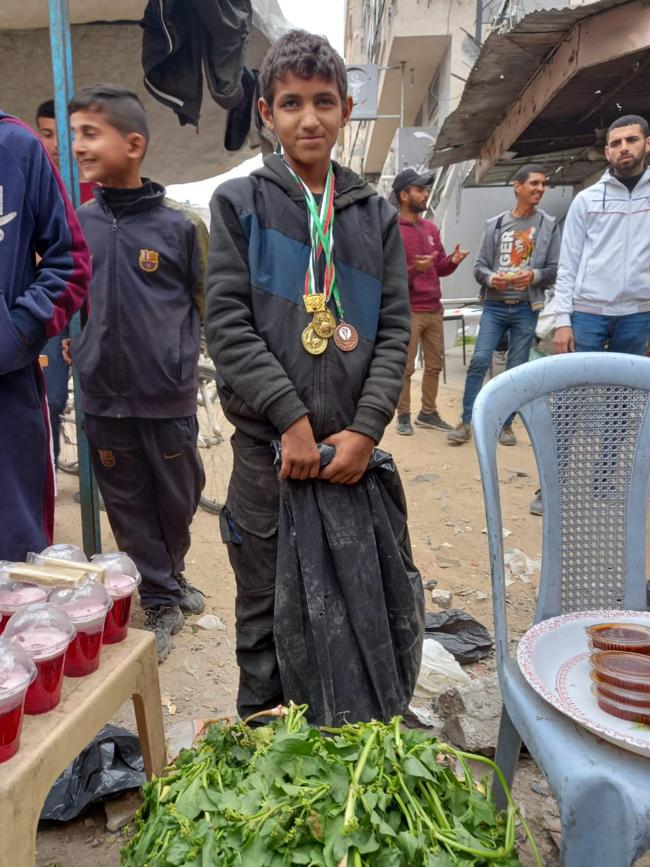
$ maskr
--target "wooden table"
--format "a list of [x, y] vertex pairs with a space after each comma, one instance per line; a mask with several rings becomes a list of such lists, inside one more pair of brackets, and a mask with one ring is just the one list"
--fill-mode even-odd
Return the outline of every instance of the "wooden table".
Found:
[[133, 700], [144, 763], [147, 775], [160, 774], [166, 763], [166, 754], [157, 661], [154, 638], [151, 632], [131, 629], [122, 643], [103, 646], [101, 665], [97, 672], [85, 677], [64, 679], [61, 704], [53, 710], [41, 715], [24, 717], [19, 751], [13, 758], [0, 766], [0, 867], [34, 867], [36, 854], [35, 845], [38, 820], [48, 792], [56, 779], [129, 698]]

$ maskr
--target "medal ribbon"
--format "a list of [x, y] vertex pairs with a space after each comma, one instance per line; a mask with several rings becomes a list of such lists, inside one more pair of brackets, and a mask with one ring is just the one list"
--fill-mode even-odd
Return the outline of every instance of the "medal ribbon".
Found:
[[285, 160], [285, 164], [303, 192], [308, 212], [311, 246], [309, 266], [305, 276], [304, 295], [317, 294], [318, 276], [318, 264], [322, 252], [325, 256], [324, 291], [326, 303], [333, 297], [340, 321], [344, 321], [343, 311], [337, 284], [333, 254], [334, 198], [335, 186], [333, 169], [331, 163], [327, 176], [321, 204], [319, 211], [314, 195], [305, 183]]

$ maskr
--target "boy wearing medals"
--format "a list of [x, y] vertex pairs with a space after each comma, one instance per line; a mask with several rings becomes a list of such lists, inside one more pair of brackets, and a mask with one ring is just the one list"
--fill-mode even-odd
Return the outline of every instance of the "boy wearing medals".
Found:
[[[343, 60], [323, 37], [291, 30], [270, 48], [260, 71], [260, 114], [282, 145], [283, 154], [267, 156], [261, 169], [221, 185], [213, 196], [205, 329], [209, 348], [217, 368], [224, 411], [237, 430], [232, 439], [234, 462], [227, 502], [221, 516], [221, 531], [237, 581], [236, 618], [238, 664], [240, 669], [238, 712], [244, 717], [292, 698], [283, 695], [274, 647], [273, 621], [279, 499], [272, 441], [281, 439], [281, 479], [319, 479], [332, 484], [356, 484], [364, 474], [372, 451], [393, 415], [403, 382], [409, 335], [409, 307], [406, 265], [395, 210], [355, 173], [331, 161], [330, 153], [352, 110]], [[317, 443], [328, 443], [337, 449], [333, 461], [321, 470]]]

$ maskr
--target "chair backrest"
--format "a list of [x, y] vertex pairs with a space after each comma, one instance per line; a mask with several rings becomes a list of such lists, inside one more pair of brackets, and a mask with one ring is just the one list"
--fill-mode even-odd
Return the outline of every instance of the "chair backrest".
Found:
[[508, 653], [503, 554], [502, 521], [496, 458], [498, 433], [509, 415], [518, 410], [529, 434], [537, 461], [544, 508], [542, 562], [536, 621], [569, 611], [613, 608], [646, 609], [645, 523], [650, 487], [650, 358], [602, 352], [555, 356], [530, 362], [498, 376], [482, 389], [473, 408], [473, 428], [483, 484], [492, 575], [497, 651], [502, 656]]

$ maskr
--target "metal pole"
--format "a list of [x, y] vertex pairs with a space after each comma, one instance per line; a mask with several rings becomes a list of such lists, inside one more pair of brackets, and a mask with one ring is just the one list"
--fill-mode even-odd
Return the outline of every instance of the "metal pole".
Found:
[[[50, 39], [59, 161], [61, 174], [73, 204], [77, 207], [80, 203], [77, 165], [72, 154], [72, 145], [67, 106], [73, 94], [73, 71], [68, 0], [49, 0]], [[92, 473], [88, 444], [83, 431], [83, 415], [81, 411], [81, 396], [78, 381], [73, 367], [74, 394], [78, 452], [83, 546], [88, 557], [101, 550], [101, 534], [98, 507], [98, 493]], [[80, 314], [76, 313], [70, 323], [70, 334], [73, 339], [80, 333], [82, 325]]]
[[405, 61], [401, 61], [400, 64], [401, 75], [400, 90], [400, 127], [404, 127], [404, 113], [405, 91]]

